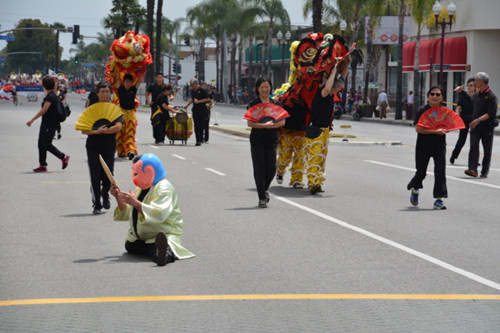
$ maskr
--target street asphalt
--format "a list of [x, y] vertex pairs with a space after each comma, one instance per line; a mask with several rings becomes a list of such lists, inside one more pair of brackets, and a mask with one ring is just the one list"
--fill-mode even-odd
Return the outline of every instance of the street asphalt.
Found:
[[[25, 124], [40, 108], [40, 102], [14, 106], [10, 101], [0, 101], [0, 133], [2, 233], [0, 240], [0, 332], [425, 332], [499, 332], [500, 322], [500, 221], [497, 207], [500, 190], [500, 145], [495, 146], [489, 179], [472, 179], [463, 174], [467, 157], [466, 148], [454, 166], [447, 165], [448, 210], [432, 210], [432, 163], [417, 207], [410, 206], [406, 185], [414, 172], [414, 130], [404, 121], [395, 121], [397, 126], [376, 119], [353, 122], [346, 118], [338, 124], [351, 124], [345, 142], [343, 128], [334, 127], [327, 164], [326, 192], [312, 196], [307, 190], [290, 189], [288, 173], [282, 186], [272, 182], [269, 209], [258, 209], [245, 122], [241, 120], [244, 109], [216, 104], [213, 115], [220, 125], [212, 124], [210, 143], [196, 147], [192, 136], [186, 144], [154, 146], [148, 108], [141, 107], [138, 117], [137, 145], [140, 153], [153, 152], [161, 158], [168, 173], [167, 178], [176, 188], [184, 221], [183, 245], [197, 255], [193, 258], [158, 267], [147, 259], [127, 254], [123, 246], [128, 224], [112, 221], [114, 201], [110, 211], [98, 216], [92, 215], [84, 135], [74, 130], [74, 123], [84, 108], [84, 96], [71, 93], [68, 97], [73, 113], [62, 126], [62, 139], [53, 141], [58, 148], [71, 156], [69, 167], [61, 171], [61, 162], [49, 153], [47, 173], [35, 174], [31, 170], [38, 166], [37, 138], [40, 119], [29, 128]], [[133, 190], [130, 161], [117, 159], [115, 163], [115, 178], [123, 190]], [[175, 100], [174, 105], [182, 105], [185, 101]], [[450, 142], [457, 137], [450, 133]]]

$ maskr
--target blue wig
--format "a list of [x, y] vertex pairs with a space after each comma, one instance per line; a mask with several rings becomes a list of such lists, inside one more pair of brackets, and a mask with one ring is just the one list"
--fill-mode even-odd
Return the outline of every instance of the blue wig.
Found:
[[155, 155], [151, 153], [147, 153], [149, 154], [139, 155], [134, 158], [133, 163], [135, 163], [139, 161], [143, 161], [142, 171], [144, 172], [145, 167], [149, 165], [150, 165], [154, 168], [155, 172], [155, 176], [153, 181], [153, 185], [155, 185], [164, 178], [167, 174], [166, 170], [164, 168], [160, 159]]

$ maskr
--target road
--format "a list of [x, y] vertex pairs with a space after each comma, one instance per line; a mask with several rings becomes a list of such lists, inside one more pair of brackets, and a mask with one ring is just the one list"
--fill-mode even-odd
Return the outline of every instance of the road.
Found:
[[[413, 175], [415, 132], [411, 127], [342, 120], [335, 124], [352, 124], [352, 134], [362, 137], [400, 140], [402, 145], [344, 145], [331, 143], [327, 164], [326, 192], [313, 196], [305, 190], [296, 190], [284, 185], [272, 184], [269, 209], [258, 209], [248, 139], [212, 131], [209, 144], [196, 148], [192, 137], [186, 146], [178, 145], [154, 146], [147, 112], [139, 113], [138, 146], [140, 153], [153, 152], [161, 158], [168, 173], [167, 177], [176, 187], [185, 223], [183, 245], [196, 254], [194, 258], [159, 267], [145, 259], [126, 254], [123, 245], [128, 225], [112, 221], [112, 210], [100, 216], [92, 215], [85, 150], [85, 136], [72, 129], [84, 103], [80, 96], [70, 95], [73, 114], [63, 125], [63, 139], [53, 141], [63, 152], [71, 155], [70, 166], [62, 172], [58, 159], [48, 156], [49, 173], [35, 174], [30, 171], [37, 166], [37, 140], [39, 121], [29, 128], [24, 124], [39, 110], [39, 103], [13, 107], [11, 103], [0, 101], [0, 131], [2, 230], [0, 245], [0, 331], [41, 332], [67, 331], [74, 332], [144, 331], [215, 332], [498, 332], [500, 317], [500, 228], [497, 205], [500, 189], [500, 145], [496, 144], [489, 179], [471, 179], [464, 175], [467, 155], [466, 149], [453, 166], [447, 165], [449, 199], [445, 200], [447, 211], [432, 210], [432, 174], [425, 180], [419, 208], [411, 207], [406, 185]], [[220, 125], [242, 126], [244, 109], [217, 105], [217, 120]], [[115, 165], [115, 177], [123, 189], [134, 189], [130, 179], [131, 163], [120, 159]], [[448, 143], [453, 146], [457, 135], [448, 134]]]

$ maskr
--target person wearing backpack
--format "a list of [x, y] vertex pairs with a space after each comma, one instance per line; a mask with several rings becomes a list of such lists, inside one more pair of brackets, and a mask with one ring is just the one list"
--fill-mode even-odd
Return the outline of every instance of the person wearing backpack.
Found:
[[55, 87], [55, 79], [47, 75], [42, 78], [42, 85], [46, 96], [45, 97], [42, 103], [42, 109], [30, 120], [25, 124], [30, 128], [34, 121], [41, 117], [42, 118], [38, 140], [39, 160], [39, 167], [32, 170], [35, 172], [47, 172], [47, 164], [46, 160], [47, 156], [47, 151], [51, 153], [62, 161], [62, 169], [66, 169], [69, 163], [70, 156], [58, 150], [52, 143], [55, 134], [60, 122], [58, 118], [58, 113], [57, 109], [59, 101], [59, 98], [54, 91]]

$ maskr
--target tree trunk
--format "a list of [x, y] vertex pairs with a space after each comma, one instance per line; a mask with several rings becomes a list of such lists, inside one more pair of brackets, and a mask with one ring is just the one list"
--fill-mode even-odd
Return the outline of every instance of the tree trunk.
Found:
[[200, 47], [199, 56], [199, 78], [200, 82], [205, 82], [205, 38], [202, 38]]
[[238, 79], [237, 81], [239, 86], [242, 86], [242, 57], [243, 53], [242, 51], [243, 49], [242, 40], [240, 37], [240, 40], [238, 44]]
[[365, 84], [363, 96], [363, 104], [367, 103], [368, 94], [369, 88], [368, 90], [370, 75], [370, 70], [372, 58], [372, 44], [373, 46], [372, 39], [372, 29], [368, 28], [367, 49], [367, 59], [365, 67]]
[[273, 27], [273, 21], [271, 18], [268, 28], [268, 55], [268, 59], [266, 75], [271, 79], [272, 67], [271, 65], [272, 61], [272, 53]]
[[161, 48], [162, 26], [162, 12], [163, 0], [158, 0], [157, 6], [156, 19], [156, 30], [155, 57], [154, 62], [155, 60], [155, 73], [162, 72], [162, 63]]
[[402, 89], [402, 67], [403, 39], [404, 21], [405, 15], [404, 17], [405, 11], [405, 4], [404, 0], [401, 0], [400, 6], [399, 17], [399, 28], [398, 47], [397, 72], [397, 80], [396, 87], [397, 85], [396, 96], [396, 106], [395, 119], [398, 120], [402, 119], [403, 98]]
[[313, 0], [312, 3], [312, 12], [313, 28], [313, 32], [321, 32], [322, 28], [322, 19], [323, 5], [323, 1], [321, 0]]
[[418, 27], [416, 39], [416, 45], [414, 61], [414, 75], [413, 79], [414, 91], [414, 115], [420, 106], [421, 102], [420, 99], [421, 95], [420, 88], [420, 81], [419, 64], [419, 60], [420, 38], [420, 27]]
[[[150, 39], [150, 51], [151, 53], [154, 49], [153, 28], [155, 1], [156, 0], [147, 0], [147, 35]], [[148, 65], [147, 68], [146, 78], [145, 78], [147, 83], [152, 82], [153, 80], [154, 66], [152, 65]]]

